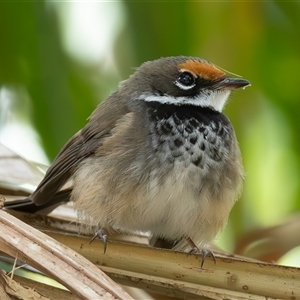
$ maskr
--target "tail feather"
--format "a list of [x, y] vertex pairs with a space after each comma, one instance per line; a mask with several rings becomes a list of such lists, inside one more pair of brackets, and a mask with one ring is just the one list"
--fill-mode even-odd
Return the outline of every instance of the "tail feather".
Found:
[[35, 213], [42, 210], [48, 213], [49, 213], [61, 204], [69, 201], [72, 190], [73, 189], [66, 189], [56, 193], [50, 201], [44, 204], [37, 206], [30, 198], [30, 197], [24, 199], [6, 202], [4, 204], [4, 208], [11, 209], [18, 211], [30, 213]]

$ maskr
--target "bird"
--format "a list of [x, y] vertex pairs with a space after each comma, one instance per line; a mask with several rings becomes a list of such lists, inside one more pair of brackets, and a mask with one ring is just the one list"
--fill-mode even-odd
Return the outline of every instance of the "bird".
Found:
[[[145, 62], [92, 112], [87, 124], [72, 137], [60, 151], [36, 189], [27, 199], [6, 205], [7, 208], [33, 212], [58, 205], [63, 202], [71, 200], [80, 220], [88, 226], [95, 226], [99, 229], [98, 235], [106, 244], [108, 233], [112, 230], [129, 234], [136, 232], [148, 232], [153, 236], [173, 243], [180, 247], [189, 246], [192, 250], [205, 248], [225, 226], [231, 209], [241, 194], [244, 176], [241, 154], [234, 129], [230, 121], [222, 112], [231, 92], [236, 89], [248, 87], [251, 83], [244, 78], [230, 76], [228, 72], [201, 58], [186, 56], [171, 56]], [[66, 183], [71, 181], [71, 187], [64, 188]]]

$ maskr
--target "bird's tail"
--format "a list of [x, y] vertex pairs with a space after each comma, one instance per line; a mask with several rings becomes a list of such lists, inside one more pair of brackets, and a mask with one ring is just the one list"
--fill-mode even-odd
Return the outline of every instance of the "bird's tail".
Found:
[[42, 205], [38, 206], [30, 199], [30, 197], [23, 199], [11, 201], [8, 201], [4, 202], [4, 208], [8, 209], [12, 209], [18, 211], [26, 212], [31, 213], [35, 213], [42, 210], [47, 213], [49, 213], [61, 204], [69, 201], [72, 190], [73, 189], [68, 189], [57, 192], [48, 202], [47, 202]]

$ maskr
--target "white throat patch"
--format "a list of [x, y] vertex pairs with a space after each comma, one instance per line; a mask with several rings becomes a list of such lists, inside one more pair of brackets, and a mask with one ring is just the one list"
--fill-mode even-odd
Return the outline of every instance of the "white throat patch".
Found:
[[158, 95], [148, 94], [143, 94], [138, 98], [147, 102], [158, 102], [163, 104], [184, 105], [188, 104], [196, 106], [207, 107], [211, 107], [217, 111], [221, 112], [230, 94], [230, 90], [218, 90], [214, 91], [210, 90], [204, 90], [196, 97], [176, 97], [168, 95], [167, 94], [162, 96]]

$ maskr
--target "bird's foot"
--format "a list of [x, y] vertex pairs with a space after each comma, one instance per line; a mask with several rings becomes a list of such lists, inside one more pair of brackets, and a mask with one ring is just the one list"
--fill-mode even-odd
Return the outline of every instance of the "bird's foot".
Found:
[[216, 259], [214, 254], [213, 251], [206, 249], [199, 249], [193, 241], [188, 237], [186, 239], [189, 244], [192, 248], [188, 253], [189, 254], [201, 254], [202, 258], [201, 263], [201, 270], [203, 267], [204, 263], [207, 256], [211, 256], [214, 262], [215, 265], [216, 263]]
[[108, 238], [107, 237], [107, 233], [105, 228], [99, 228], [101, 229], [97, 231], [94, 235], [89, 244], [90, 244], [97, 238], [99, 238], [104, 244], [104, 254], [105, 254], [107, 246], [107, 242]]
[[214, 254], [211, 250], [205, 249], [200, 249], [196, 247], [197, 248], [193, 248], [187, 253], [192, 254], [201, 254], [202, 258], [201, 263], [201, 270], [203, 267], [204, 263], [207, 256], [211, 256], [212, 260], [213, 259], [215, 265], [216, 263], [216, 259]]

